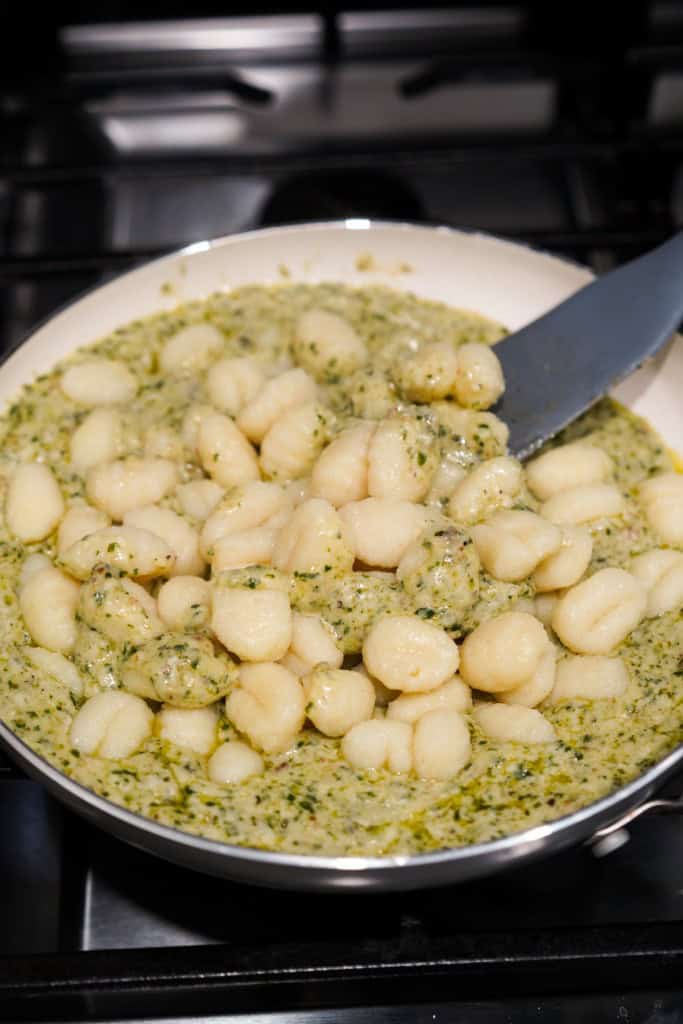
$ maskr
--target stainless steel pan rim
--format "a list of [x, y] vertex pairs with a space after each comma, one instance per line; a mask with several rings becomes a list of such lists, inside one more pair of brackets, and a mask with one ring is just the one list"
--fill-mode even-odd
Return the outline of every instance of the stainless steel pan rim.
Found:
[[[34, 778], [73, 810], [131, 844], [180, 865], [233, 880], [274, 887], [316, 890], [394, 890], [426, 887], [469, 880], [580, 843], [642, 805], [683, 762], [683, 745], [676, 749], [642, 775], [602, 799], [554, 821], [486, 843], [409, 856], [369, 857], [336, 857], [270, 852], [207, 839], [164, 825], [112, 802], [58, 771], [0, 721], [0, 746]], [[512, 252], [525, 247], [563, 265], [576, 263], [481, 231], [398, 222], [369, 220], [364, 218], [273, 227], [191, 244], [116, 276], [112, 281], [92, 287], [61, 308], [60, 313], [79, 303], [85, 297], [154, 266], [160, 267], [211, 249], [231, 249], [231, 245], [250, 238], [285, 236], [293, 231], [311, 233], [333, 230], [372, 232], [373, 228], [446, 235], [473, 235], [509, 246]], [[7, 362], [37, 330], [36, 326], [3, 361]], [[47, 323], [58, 314], [53, 313], [42, 323]]]
[[187, 867], [231, 879], [275, 887], [298, 889], [410, 889], [468, 880], [586, 840], [598, 830], [641, 804], [683, 763], [683, 744], [638, 778], [600, 800], [554, 821], [489, 842], [423, 854], [382, 857], [335, 857], [271, 852], [210, 840], [159, 823], [115, 804], [65, 775], [35, 752], [0, 722], [0, 745], [34, 778], [43, 783], [52, 794], [91, 821], [140, 848]]

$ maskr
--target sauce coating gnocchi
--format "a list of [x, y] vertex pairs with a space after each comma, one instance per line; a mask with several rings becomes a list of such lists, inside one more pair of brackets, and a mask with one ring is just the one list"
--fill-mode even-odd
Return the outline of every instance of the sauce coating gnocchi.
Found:
[[495, 838], [571, 811], [640, 771], [677, 743], [681, 728], [679, 678], [683, 641], [683, 480], [648, 427], [605, 400], [526, 466], [507, 454], [508, 429], [492, 408], [505, 386], [493, 343], [505, 332], [492, 322], [391, 290], [320, 285], [246, 286], [117, 330], [37, 380], [4, 416], [0, 459], [5, 515], [0, 527], [0, 578], [5, 589], [0, 628], [0, 716], [23, 738], [75, 779], [162, 822], [236, 843], [319, 854], [406, 854]]

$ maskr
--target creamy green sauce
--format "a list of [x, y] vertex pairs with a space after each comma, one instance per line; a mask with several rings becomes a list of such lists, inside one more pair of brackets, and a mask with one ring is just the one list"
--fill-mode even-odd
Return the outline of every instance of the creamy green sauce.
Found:
[[[457, 778], [443, 782], [357, 770], [341, 759], [338, 742], [306, 728], [289, 752], [269, 759], [266, 773], [230, 788], [207, 781], [204, 759], [151, 737], [137, 754], [117, 762], [85, 756], [72, 749], [67, 734], [81, 700], [28, 664], [20, 649], [31, 642], [20, 615], [17, 598], [19, 570], [28, 552], [55, 554], [55, 538], [28, 547], [16, 542], [2, 523], [0, 535], [0, 716], [19, 737], [63, 772], [112, 801], [163, 823], [211, 838], [264, 849], [336, 855], [413, 853], [492, 839], [558, 817], [603, 796], [652, 765], [681, 741], [683, 730], [683, 619], [679, 612], [644, 621], [617, 650], [628, 666], [631, 682], [620, 699], [564, 703], [543, 710], [559, 735], [559, 742], [535, 746], [491, 741], [471, 721], [472, 761]], [[314, 306], [344, 315], [362, 336], [372, 354], [371, 365], [341, 380], [331, 367], [322, 388], [322, 400], [334, 410], [338, 430], [353, 417], [381, 418], [398, 403], [390, 372], [417, 342], [436, 340], [495, 342], [505, 331], [483, 318], [382, 288], [352, 290], [336, 284], [246, 288], [124, 326], [87, 351], [125, 361], [139, 382], [139, 393], [124, 411], [126, 455], [142, 455], [145, 430], [155, 424], [179, 430], [189, 404], [207, 402], [202, 375], [170, 379], [159, 374], [159, 354], [164, 342], [183, 325], [207, 320], [225, 333], [225, 355], [249, 354], [269, 365], [288, 364], [293, 325], [299, 313]], [[340, 580], [332, 574], [293, 574], [290, 591], [295, 608], [318, 611], [332, 624], [348, 655], [357, 652], [369, 622], [385, 611], [408, 610], [442, 621], [457, 639], [487, 617], [534, 593], [530, 583], [501, 585], [481, 574], [478, 602], [463, 615], [448, 605], [448, 594], [435, 590], [431, 605], [422, 605], [396, 581], [359, 572]], [[606, 521], [595, 534], [592, 571], [605, 565], [626, 566], [632, 556], [658, 545], [633, 496], [634, 485], [647, 475], [673, 466], [656, 433], [608, 399], [570, 427], [559, 441], [587, 434], [615, 460], [617, 482], [626, 497], [627, 513], [621, 520]], [[87, 413], [64, 396], [57, 384], [62, 365], [29, 384], [1, 420], [0, 480], [4, 487], [16, 463], [38, 459], [51, 466], [67, 499], [83, 497], [83, 481], [69, 466], [69, 438]], [[465, 438], [450, 429], [446, 410], [439, 417], [423, 406], [432, 457], [447, 454], [465, 467], [503, 451], [486, 413]], [[122, 652], [95, 634], [79, 660], [87, 696], [116, 680]], [[201, 477], [201, 470], [189, 455], [182, 469], [185, 481]], [[222, 717], [221, 739], [235, 738], [233, 727]], [[526, 492], [517, 507], [536, 509], [538, 503]], [[162, 503], [180, 512], [173, 496]]]

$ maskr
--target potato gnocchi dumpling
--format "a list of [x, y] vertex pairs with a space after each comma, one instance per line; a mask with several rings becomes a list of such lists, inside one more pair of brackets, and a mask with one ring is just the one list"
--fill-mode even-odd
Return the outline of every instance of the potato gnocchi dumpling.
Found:
[[157, 594], [157, 606], [159, 616], [168, 629], [175, 631], [198, 630], [205, 626], [210, 613], [212, 592], [209, 582], [198, 576], [174, 576], [162, 585]]
[[152, 505], [137, 508], [126, 513], [124, 517], [124, 527], [131, 527], [149, 532], [165, 541], [174, 556], [173, 566], [170, 571], [172, 575], [199, 575], [204, 571], [205, 563], [199, 551], [199, 534], [186, 520], [169, 509]]
[[165, 343], [160, 355], [160, 365], [163, 372], [169, 374], [184, 374], [199, 370], [206, 366], [212, 357], [222, 349], [224, 341], [222, 333], [214, 326], [204, 323], [197, 323], [181, 328]]
[[491, 739], [507, 742], [526, 744], [541, 744], [554, 742], [557, 737], [554, 727], [541, 713], [533, 708], [516, 705], [482, 702], [474, 708], [474, 718], [481, 729]]
[[131, 694], [118, 690], [112, 690], [98, 693], [89, 698], [76, 715], [71, 726], [69, 737], [72, 746], [78, 751], [103, 758], [118, 759], [129, 757], [136, 752], [153, 731], [154, 714], [145, 701]]
[[567, 701], [612, 699], [622, 696], [626, 691], [629, 681], [628, 670], [620, 657], [592, 656], [578, 656], [568, 655], [559, 662], [553, 688], [546, 702], [551, 705]]
[[207, 764], [207, 775], [211, 781], [221, 785], [236, 785], [245, 781], [251, 777], [262, 773], [265, 767], [263, 759], [252, 747], [245, 743], [236, 740], [223, 743], [214, 751]]
[[393, 773], [406, 773], [411, 771], [413, 764], [413, 730], [411, 725], [407, 722], [378, 719], [358, 723], [344, 736], [341, 747], [344, 756], [351, 765], [365, 771], [377, 771], [385, 767]]
[[311, 498], [298, 506], [287, 523], [278, 534], [274, 547], [272, 560], [275, 567], [287, 572], [306, 573], [331, 572], [339, 575], [349, 571], [352, 567], [354, 559], [353, 539], [343, 519], [330, 503], [321, 498]]
[[70, 459], [73, 469], [83, 476], [92, 466], [115, 460], [122, 452], [122, 422], [120, 412], [114, 408], [102, 407], [92, 411], [75, 430], [71, 438], [70, 447]]
[[76, 610], [79, 603], [80, 589], [77, 583], [58, 569], [49, 565], [30, 575], [19, 591], [19, 605], [26, 629], [36, 644], [59, 653], [67, 653], [73, 648], [76, 638]]
[[371, 627], [363, 646], [363, 659], [370, 673], [390, 689], [411, 693], [434, 690], [457, 671], [459, 660], [458, 648], [445, 631], [417, 616], [395, 615], [383, 617]]
[[238, 731], [244, 734], [257, 749], [270, 754], [282, 752], [290, 746], [302, 727], [305, 719], [306, 709], [304, 690], [297, 677], [282, 666], [273, 663], [261, 662], [253, 665], [242, 665], [239, 671], [239, 681], [226, 700], [226, 715]]
[[471, 533], [477, 552], [486, 571], [495, 578], [507, 582], [517, 582], [531, 575], [541, 562], [558, 551], [563, 540], [560, 529], [532, 512], [507, 510], [496, 513], [484, 522], [473, 527]]
[[45, 539], [58, 525], [64, 514], [65, 508], [64, 501], [58, 485], [50, 469], [42, 463], [20, 465], [12, 475], [7, 494], [5, 514], [8, 528], [13, 535], [25, 544]]
[[156, 729], [160, 739], [202, 755], [210, 754], [216, 745], [217, 727], [217, 715], [214, 705], [197, 708], [178, 708], [171, 706], [163, 706], [157, 715]]
[[578, 582], [587, 570], [591, 560], [593, 549], [593, 540], [587, 528], [566, 524], [561, 529], [561, 541], [558, 549], [541, 560], [537, 566], [533, 575], [533, 583], [538, 594], [567, 588]]
[[267, 478], [286, 482], [302, 477], [309, 473], [318, 455], [330, 438], [333, 425], [333, 414], [319, 403], [311, 402], [286, 411], [275, 421], [261, 441], [260, 452], [261, 471]]
[[216, 701], [230, 690], [237, 678], [237, 668], [228, 654], [217, 655], [210, 640], [202, 637], [191, 637], [186, 634], [169, 632], [145, 643], [126, 658], [121, 671], [121, 681], [124, 688], [140, 696], [165, 703], [175, 708], [203, 708]]
[[149, 530], [128, 525], [107, 527], [88, 534], [67, 548], [61, 556], [60, 561], [68, 572], [77, 579], [86, 579], [97, 565], [106, 564], [119, 575], [127, 575], [139, 579], [145, 579], [172, 574], [176, 561], [175, 554], [163, 538]]
[[178, 468], [175, 463], [165, 459], [146, 459], [131, 457], [127, 459], [97, 464], [88, 471], [86, 478], [86, 492], [90, 503], [105, 512], [115, 521], [121, 522], [127, 512], [140, 507], [157, 503], [174, 489], [178, 481]]
[[370, 680], [364, 674], [350, 670], [345, 670], [321, 664], [301, 680], [306, 696], [306, 709], [307, 717], [323, 735], [334, 737], [343, 736], [357, 723], [371, 718], [375, 703], [375, 690]]
[[205, 471], [219, 485], [226, 488], [233, 487], [251, 480], [258, 480], [260, 475], [257, 455], [254, 449], [232, 420], [223, 414], [216, 413], [202, 419], [198, 430], [197, 447], [200, 460]]
[[212, 599], [211, 627], [215, 635], [225, 648], [244, 661], [276, 661], [286, 653], [292, 639], [292, 614], [288, 593], [279, 587], [277, 579], [273, 576], [272, 585], [267, 581], [258, 584], [254, 579], [247, 579], [244, 586], [234, 584], [228, 572], [216, 578]]
[[480, 563], [475, 546], [469, 533], [445, 521], [423, 531], [404, 552], [398, 565], [396, 574], [415, 613], [446, 629], [457, 629], [479, 595]]
[[455, 398], [464, 408], [487, 409], [495, 403], [504, 391], [504, 382], [502, 368], [496, 354], [489, 346], [478, 343], [467, 343], [459, 346], [457, 353], [458, 358], [454, 386]]
[[236, 416], [243, 407], [254, 398], [264, 385], [265, 379], [263, 371], [253, 359], [246, 357], [227, 357], [213, 364], [208, 371], [206, 377], [206, 388], [211, 404], [221, 411], [231, 416]]
[[646, 611], [647, 597], [645, 588], [634, 576], [619, 568], [605, 568], [568, 590], [558, 601], [553, 612], [552, 627], [565, 646], [576, 653], [600, 655], [608, 654], [620, 644], [639, 623]]
[[678, 743], [681, 726], [680, 675], [683, 652], [683, 477], [652, 430], [606, 399], [524, 465], [508, 453], [509, 428], [491, 409], [506, 386], [493, 344], [506, 332], [488, 320], [385, 288], [281, 283], [222, 292], [126, 326], [36, 379], [2, 417], [0, 580], [3, 584], [0, 718], [69, 776], [164, 824], [242, 845], [315, 854], [397, 856], [491, 840], [572, 812], [640, 771]]
[[110, 571], [103, 567], [94, 571], [92, 577], [81, 586], [79, 595], [78, 612], [81, 621], [102, 634], [114, 643], [124, 645], [135, 645], [143, 643], [163, 632], [164, 626], [158, 615], [156, 600], [141, 586], [132, 580], [113, 576]]
[[253, 443], [260, 443], [278, 418], [290, 409], [315, 400], [317, 396], [317, 387], [312, 377], [302, 369], [291, 369], [267, 381], [249, 402], [241, 409], [236, 422], [241, 432]]
[[447, 709], [459, 712], [467, 712], [472, 706], [471, 690], [460, 677], [456, 675], [435, 689], [425, 693], [403, 693], [395, 699], [390, 701], [387, 708], [387, 719], [408, 722], [413, 724], [427, 712], [439, 709]]
[[564, 491], [580, 486], [603, 482], [611, 475], [613, 467], [611, 459], [604, 450], [582, 441], [578, 441], [570, 444], [555, 447], [529, 462], [526, 467], [526, 477], [529, 488], [537, 498], [545, 501]]
[[86, 406], [122, 404], [131, 400], [137, 391], [137, 384], [135, 376], [123, 362], [102, 358], [92, 358], [68, 367], [61, 376], [60, 385], [65, 395], [74, 402]]
[[74, 544], [88, 535], [111, 525], [109, 517], [102, 511], [86, 504], [76, 504], [69, 507], [59, 525], [57, 536], [57, 553], [60, 558]]
[[368, 451], [368, 495], [374, 498], [413, 502], [421, 501], [427, 493], [436, 468], [436, 454], [433, 430], [428, 420], [417, 415], [398, 414], [390, 416], [379, 423], [371, 436]]
[[616, 485], [595, 483], [577, 486], [560, 492], [543, 503], [540, 510], [542, 516], [557, 524], [579, 524], [607, 518], [621, 516], [625, 510], [625, 499]]
[[631, 571], [635, 578], [641, 582], [647, 591], [647, 616], [655, 617], [683, 607], [683, 553], [669, 549], [656, 549], [643, 553], [632, 560]]
[[644, 508], [648, 522], [664, 543], [675, 545], [683, 545], [683, 474], [670, 472], [656, 475], [642, 482], [638, 489], [639, 498]]
[[298, 363], [315, 376], [323, 379], [327, 376], [337, 376], [350, 373], [364, 364], [367, 358], [367, 350], [362, 340], [352, 326], [337, 314], [320, 309], [315, 309], [302, 313], [295, 326], [293, 347], [294, 355]]
[[465, 525], [473, 524], [486, 517], [498, 508], [507, 508], [511, 506], [521, 490], [523, 481], [522, 467], [516, 460], [508, 456], [501, 456], [480, 463], [457, 485], [449, 501], [448, 510], [450, 517]]
[[227, 535], [265, 525], [272, 517], [285, 510], [289, 512], [292, 508], [292, 501], [284, 489], [275, 483], [258, 480], [231, 489], [215, 507], [204, 523], [200, 538], [200, 549], [205, 558], [211, 559], [213, 544], [221, 538]]
[[339, 433], [321, 453], [311, 471], [311, 496], [323, 498], [337, 507], [361, 500], [368, 496], [368, 453], [370, 442], [376, 428], [375, 422], [365, 422], [351, 427]]

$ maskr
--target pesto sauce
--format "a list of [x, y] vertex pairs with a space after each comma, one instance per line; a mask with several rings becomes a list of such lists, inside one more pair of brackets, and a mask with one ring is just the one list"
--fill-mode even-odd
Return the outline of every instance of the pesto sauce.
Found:
[[[214, 839], [270, 850], [337, 855], [407, 854], [489, 840], [564, 815], [610, 792], [651, 765], [680, 742], [683, 735], [683, 690], [680, 685], [683, 618], [679, 612], [643, 622], [618, 649], [632, 677], [626, 695], [616, 700], [570, 702], [543, 710], [560, 737], [557, 743], [535, 746], [490, 741], [471, 720], [472, 760], [457, 778], [441, 782], [354, 769], [340, 757], [339, 742], [306, 728], [286, 754], [267, 759], [267, 773], [231, 787], [211, 783], [205, 775], [205, 759], [151, 737], [137, 754], [117, 762], [85, 756], [70, 748], [67, 731], [80, 701], [53, 679], [40, 673], [22, 656], [21, 646], [32, 643], [20, 617], [17, 596], [19, 570], [27, 553], [39, 551], [54, 557], [55, 537], [27, 547], [15, 541], [1, 524], [0, 543], [0, 717], [37, 752], [69, 776], [116, 803], [166, 824]], [[178, 430], [189, 404], [207, 402], [202, 375], [166, 379], [159, 374], [159, 354], [165, 341], [183, 325], [207, 321], [225, 333], [225, 355], [250, 355], [268, 365], [287, 367], [294, 323], [300, 311], [317, 306], [345, 316], [364, 339], [372, 355], [371, 364], [342, 380], [331, 369], [321, 389], [322, 399], [335, 413], [339, 430], [353, 417], [380, 418], [398, 402], [390, 371], [414, 347], [414, 339], [495, 342], [505, 330], [483, 318], [382, 288], [351, 289], [335, 284], [243, 288], [123, 326], [87, 351], [125, 361], [139, 382], [138, 396], [123, 409], [126, 455], [142, 455], [145, 430], [154, 425]], [[627, 566], [631, 557], [658, 544], [632, 495], [635, 484], [647, 475], [673, 466], [670, 457], [651, 428], [607, 399], [565, 431], [559, 442], [587, 435], [612, 456], [628, 509], [622, 520], [597, 523], [591, 572], [605, 565]], [[69, 442], [74, 429], [88, 413], [63, 395], [57, 383], [64, 363], [26, 387], [1, 420], [0, 484], [3, 488], [17, 461], [43, 460], [53, 469], [66, 499], [83, 497], [83, 480], [69, 466]], [[327, 618], [347, 651], [357, 650], [369, 620], [383, 611], [415, 610], [402, 587], [390, 578], [360, 573], [341, 579], [334, 574], [293, 574], [290, 591], [295, 608], [318, 611]], [[433, 426], [440, 448], [465, 466], [501, 451], [484, 413], [480, 429], [467, 439], [449, 432], [446, 414]], [[478, 602], [462, 623], [452, 624], [455, 636], [533, 592], [531, 584], [500, 584], [481, 574]], [[90, 655], [79, 662], [87, 695], [117, 680], [117, 659], [127, 655], [93, 636]], [[203, 476], [190, 455], [181, 469], [184, 481]], [[222, 740], [236, 735], [224, 717], [219, 727]], [[537, 508], [532, 495], [524, 494], [520, 507]], [[173, 496], [161, 503], [179, 512]]]

